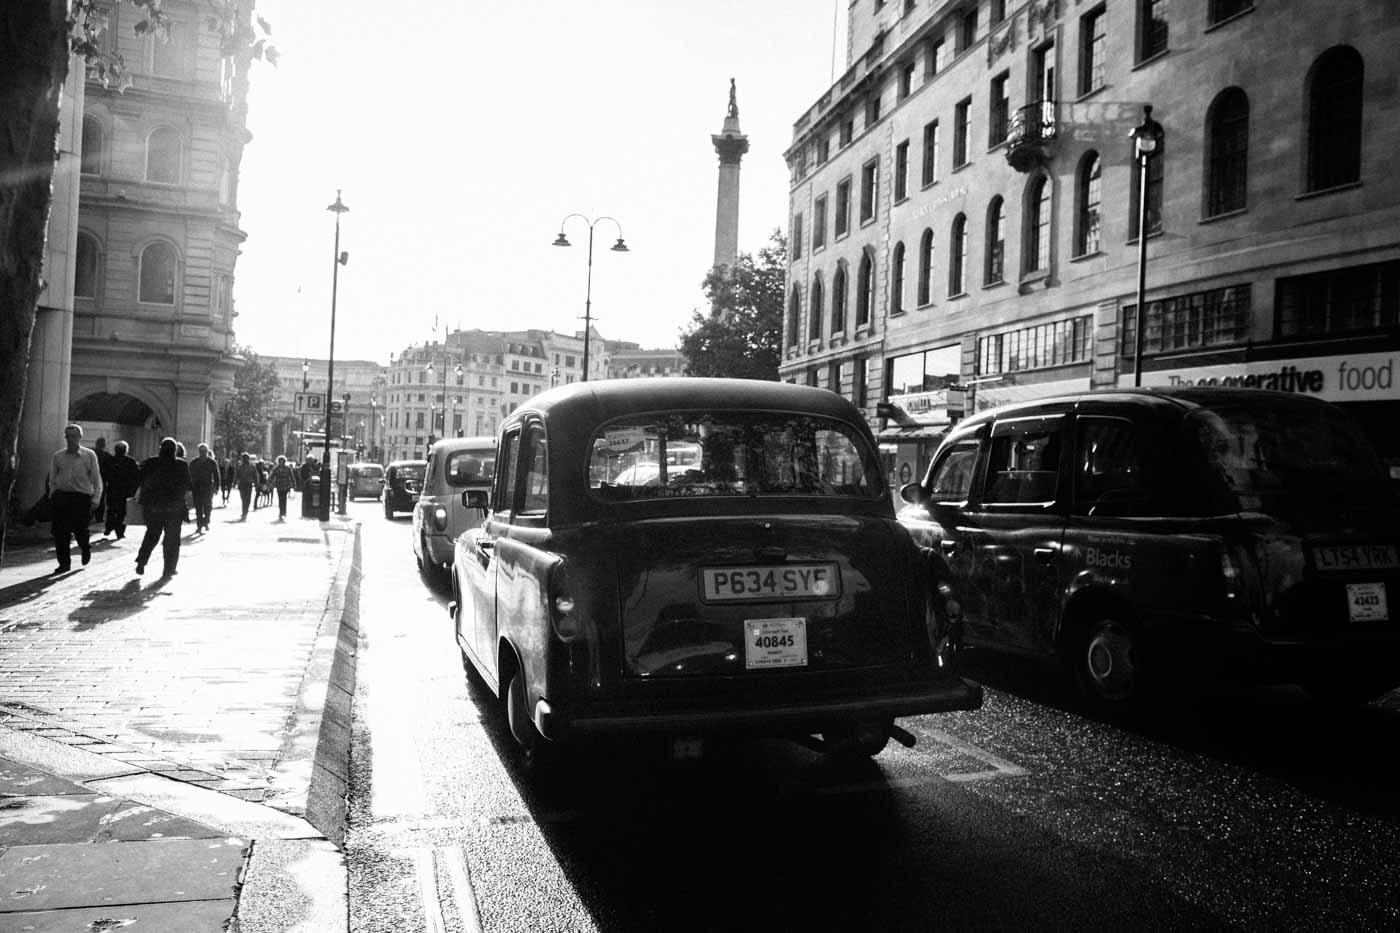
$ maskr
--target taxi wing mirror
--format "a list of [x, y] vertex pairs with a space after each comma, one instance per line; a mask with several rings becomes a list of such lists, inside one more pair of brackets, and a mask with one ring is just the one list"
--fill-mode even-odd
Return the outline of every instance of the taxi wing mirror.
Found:
[[489, 498], [487, 490], [475, 489], [470, 489], [464, 491], [461, 495], [461, 501], [464, 508], [471, 509], [478, 509], [485, 511], [489, 509]]
[[899, 492], [900, 498], [907, 503], [914, 505], [924, 505], [929, 501], [929, 497], [920, 483], [912, 482], [900, 487]]

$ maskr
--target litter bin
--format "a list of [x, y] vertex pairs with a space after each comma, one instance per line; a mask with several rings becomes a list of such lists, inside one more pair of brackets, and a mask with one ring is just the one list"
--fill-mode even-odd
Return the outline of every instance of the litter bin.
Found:
[[311, 477], [303, 485], [301, 499], [302, 505], [301, 512], [302, 518], [318, 518], [320, 513], [320, 481], [318, 477]]

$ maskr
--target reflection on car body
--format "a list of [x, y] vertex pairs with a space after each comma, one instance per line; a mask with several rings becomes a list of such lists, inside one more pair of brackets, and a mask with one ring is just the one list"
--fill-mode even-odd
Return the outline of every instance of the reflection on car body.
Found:
[[[687, 742], [722, 733], [782, 734], [839, 753], [876, 754], [891, 736], [910, 741], [895, 717], [977, 707], [982, 694], [951, 670], [958, 639], [925, 586], [925, 556], [895, 519], [869, 429], [852, 404], [825, 390], [756, 381], [671, 378], [590, 382], [550, 390], [519, 406], [501, 428], [490, 511], [481, 527], [459, 536], [452, 570], [455, 635], [467, 659], [505, 704], [513, 733], [531, 759], [562, 745], [601, 736], [650, 735]], [[462, 501], [484, 505], [484, 495], [468, 490]]]
[[1393, 599], [1400, 594], [1400, 538], [1396, 495], [1382, 464], [1360, 431], [1337, 407], [1313, 398], [1249, 389], [1164, 389], [1089, 393], [1012, 406], [968, 418], [944, 439], [922, 483], [903, 487], [900, 519], [922, 542], [944, 556], [963, 612], [969, 642], [1059, 659], [1088, 696], [1107, 705], [1133, 700], [1145, 684], [1201, 673], [1302, 685], [1328, 700], [1368, 700], [1400, 685], [1400, 619]]

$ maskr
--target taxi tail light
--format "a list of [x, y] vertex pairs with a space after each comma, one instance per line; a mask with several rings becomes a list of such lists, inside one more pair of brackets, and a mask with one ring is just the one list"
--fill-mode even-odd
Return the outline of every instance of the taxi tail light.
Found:
[[1222, 542], [1218, 551], [1222, 594], [1226, 606], [1238, 614], [1244, 616], [1250, 615], [1249, 583], [1248, 574], [1251, 565], [1247, 552], [1238, 546]]
[[434, 508], [432, 516], [433, 524], [437, 531], [441, 532], [447, 530], [448, 518], [448, 514], [446, 510], [443, 506], [439, 505]]
[[575, 640], [582, 636], [582, 624], [577, 612], [577, 606], [564, 565], [560, 562], [550, 572], [548, 593], [551, 622], [558, 637], [566, 642]]

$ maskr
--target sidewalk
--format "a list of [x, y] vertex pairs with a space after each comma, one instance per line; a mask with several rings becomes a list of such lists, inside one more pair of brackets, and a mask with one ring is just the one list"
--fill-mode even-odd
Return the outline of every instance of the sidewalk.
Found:
[[178, 574], [162, 580], [159, 549], [142, 577], [133, 572], [142, 528], [132, 527], [123, 541], [94, 537], [92, 562], [59, 576], [46, 526], [11, 529], [0, 574], [0, 931], [281, 931], [346, 929], [345, 870], [341, 852], [356, 648], [359, 568], [358, 524], [335, 516], [327, 523], [299, 518], [300, 499], [293, 499], [285, 523], [265, 506], [240, 523], [235, 501], [214, 511], [209, 533], [184, 535]]

